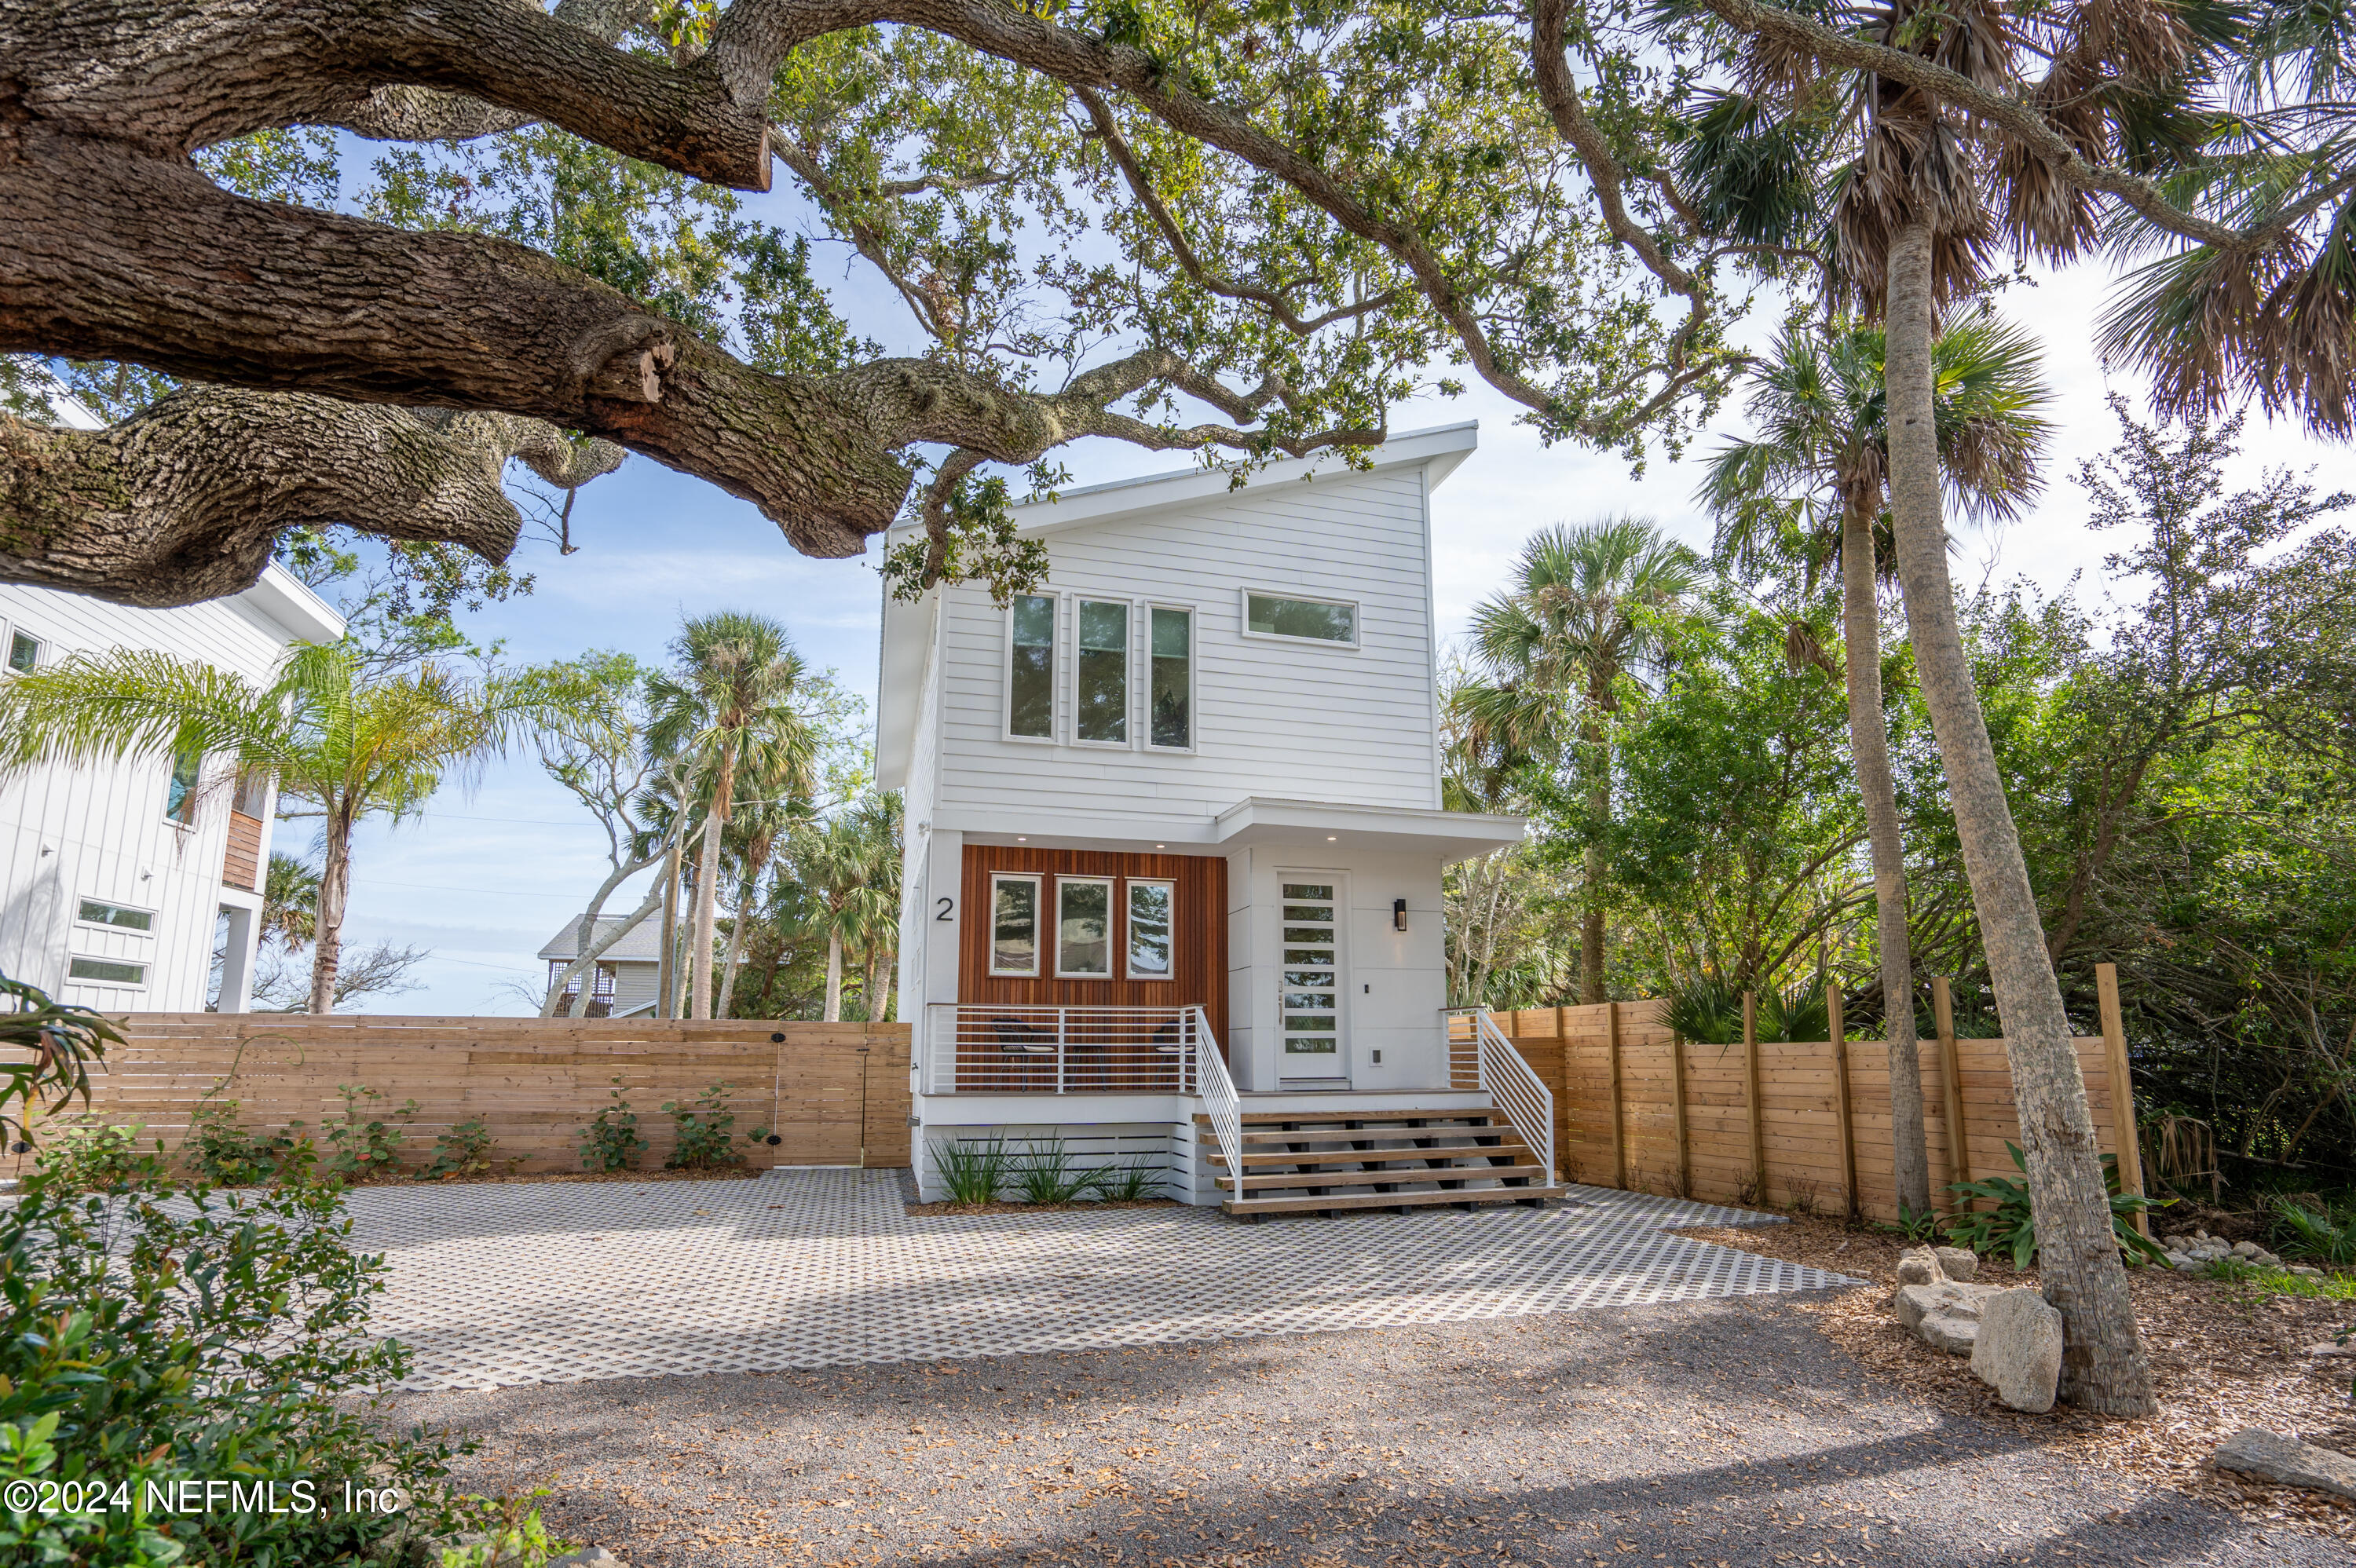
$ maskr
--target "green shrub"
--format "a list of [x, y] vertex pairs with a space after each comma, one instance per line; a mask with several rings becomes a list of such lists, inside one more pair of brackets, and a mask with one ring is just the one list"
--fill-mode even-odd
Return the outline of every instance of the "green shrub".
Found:
[[583, 1131], [580, 1145], [584, 1170], [605, 1173], [636, 1168], [637, 1157], [648, 1146], [637, 1130], [637, 1118], [621, 1090], [622, 1078], [617, 1074], [611, 1079], [610, 1104], [599, 1111]]
[[667, 1101], [661, 1108], [673, 1118], [676, 1129], [673, 1153], [665, 1160], [665, 1169], [720, 1169], [743, 1166], [745, 1155], [734, 1148], [730, 1130], [735, 1118], [725, 1107], [734, 1084], [723, 1082], [710, 1086], [690, 1105]]
[[2298, 1204], [2286, 1202], [2277, 1205], [2273, 1233], [2278, 1250], [2285, 1254], [2312, 1259], [2319, 1263], [2338, 1265], [2356, 1264], [2356, 1215], [2343, 1221], [2328, 1209], [2319, 1212]]
[[[0, 1512], [0, 1561], [113, 1568], [210, 1563], [301, 1565], [391, 1562], [468, 1526], [477, 1510], [447, 1483], [449, 1463], [464, 1448], [435, 1434], [380, 1431], [370, 1418], [372, 1402], [407, 1371], [407, 1351], [369, 1332], [369, 1302], [382, 1287], [383, 1262], [351, 1250], [339, 1184], [304, 1179], [245, 1192], [176, 1191], [152, 1169], [112, 1196], [70, 1196], [49, 1172], [36, 1172], [0, 1229], [0, 1481], [107, 1481], [108, 1505]], [[326, 1507], [316, 1509], [215, 1507], [161, 1519], [135, 1507], [155, 1485], [280, 1482], [280, 1499], [294, 1502], [297, 1479]], [[345, 1484], [399, 1489], [409, 1506], [390, 1515], [343, 1509]]]
[[277, 1134], [250, 1133], [240, 1127], [237, 1118], [241, 1102], [230, 1100], [204, 1104], [193, 1115], [182, 1155], [206, 1184], [228, 1187], [260, 1186], [275, 1180], [289, 1169], [307, 1169], [316, 1157], [298, 1119]]
[[[390, 1126], [376, 1104], [384, 1098], [381, 1093], [363, 1085], [339, 1084], [337, 1090], [344, 1104], [343, 1121], [326, 1129], [328, 1148], [320, 1164], [324, 1172], [353, 1184], [392, 1173], [399, 1168], [398, 1150], [405, 1136], [405, 1127], [422, 1107], [413, 1097], [391, 1114], [401, 1125]], [[365, 1101], [370, 1119], [361, 1121]]]
[[[1742, 1040], [1742, 990], [1718, 974], [1709, 973], [1676, 989], [1669, 997], [1665, 1018], [1673, 1030], [1690, 1042], [1738, 1046]], [[1829, 997], [1824, 981], [1816, 980], [1784, 992], [1767, 987], [1757, 990], [1754, 1012], [1755, 1037], [1760, 1040], [1775, 1041], [1829, 1040]]]
[[1013, 1187], [1023, 1201], [1036, 1204], [1056, 1204], [1073, 1201], [1096, 1189], [1099, 1173], [1076, 1166], [1061, 1138], [1055, 1139], [1027, 1144], [1022, 1160], [1013, 1168]]
[[487, 1174], [491, 1168], [490, 1152], [494, 1143], [485, 1120], [479, 1115], [456, 1124], [436, 1136], [433, 1157], [418, 1178], [423, 1180], [446, 1180]]
[[135, 1147], [142, 1126], [110, 1126], [86, 1115], [65, 1126], [50, 1130], [37, 1157], [37, 1168], [52, 1178], [59, 1189], [66, 1192], [111, 1191], [133, 1179], [151, 1157], [143, 1157]]
[[[2009, 1252], [2016, 1269], [2027, 1269], [2038, 1248], [2028, 1183], [2003, 1178], [1950, 1185], [1948, 1190], [1955, 1195], [1958, 1210], [1945, 1223], [1950, 1242], [1981, 1255]], [[2132, 1262], [2165, 1262], [2165, 1250], [2135, 1230], [2135, 1216], [2154, 1206], [2149, 1199], [2122, 1192], [2115, 1156], [2104, 1155], [2103, 1164], [2115, 1236]], [[2007, 1147], [2015, 1166], [2025, 1174], [2025, 1157], [2019, 1147], [2008, 1142]], [[1992, 1210], [1976, 1210], [1961, 1207], [1976, 1200], [1993, 1203]]]
[[949, 1140], [931, 1143], [932, 1158], [951, 1202], [975, 1204], [995, 1201], [1006, 1183], [1012, 1159], [1001, 1138], [993, 1138], [983, 1144]]

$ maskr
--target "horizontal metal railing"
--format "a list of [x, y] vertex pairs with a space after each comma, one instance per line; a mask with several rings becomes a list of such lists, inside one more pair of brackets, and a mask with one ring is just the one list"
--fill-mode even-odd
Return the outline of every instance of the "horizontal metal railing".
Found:
[[937, 1004], [928, 1007], [919, 1092], [929, 1093], [1196, 1093], [1198, 1039], [1209, 1033], [1200, 1007], [1059, 1007], [1029, 1005]]
[[1487, 1009], [1474, 1008], [1444, 1009], [1442, 1017], [1447, 1046], [1448, 1083], [1451, 1090], [1469, 1092], [1482, 1088], [1479, 1062], [1480, 1032], [1478, 1019]]

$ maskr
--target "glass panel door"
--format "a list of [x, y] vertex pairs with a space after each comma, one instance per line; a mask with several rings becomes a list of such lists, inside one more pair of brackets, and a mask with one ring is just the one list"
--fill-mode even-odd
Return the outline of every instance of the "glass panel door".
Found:
[[1285, 1068], [1299, 1075], [1345, 1076], [1338, 1048], [1340, 1001], [1340, 923], [1336, 884], [1330, 882], [1284, 881], [1280, 912], [1280, 1019]]

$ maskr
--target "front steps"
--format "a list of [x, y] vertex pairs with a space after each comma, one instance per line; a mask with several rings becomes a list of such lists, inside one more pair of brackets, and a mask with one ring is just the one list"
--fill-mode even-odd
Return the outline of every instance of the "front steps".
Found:
[[1451, 1205], [1469, 1211], [1478, 1206], [1519, 1203], [1536, 1207], [1564, 1193], [1501, 1112], [1489, 1109], [1360, 1109], [1246, 1113], [1242, 1116], [1242, 1172], [1230, 1172], [1206, 1114], [1195, 1115], [1196, 1147], [1222, 1192], [1224, 1211], [1247, 1221], [1269, 1213], [1339, 1213]]

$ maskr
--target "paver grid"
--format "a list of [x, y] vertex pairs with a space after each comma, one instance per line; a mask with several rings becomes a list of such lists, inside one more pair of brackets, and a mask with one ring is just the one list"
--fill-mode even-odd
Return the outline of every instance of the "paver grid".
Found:
[[1579, 1187], [1564, 1207], [1234, 1224], [1213, 1209], [1156, 1208], [918, 1218], [906, 1215], [899, 1172], [805, 1168], [739, 1182], [510, 1185], [359, 1189], [348, 1195], [356, 1246], [386, 1253], [391, 1273], [372, 1320], [415, 1353], [406, 1389], [440, 1390], [1055, 1351], [1515, 1317], [1537, 1313], [1823, 1288], [1858, 1283], [1823, 1271], [1665, 1234], [1663, 1226], [1773, 1223], [1771, 1217], [1658, 1197]]

